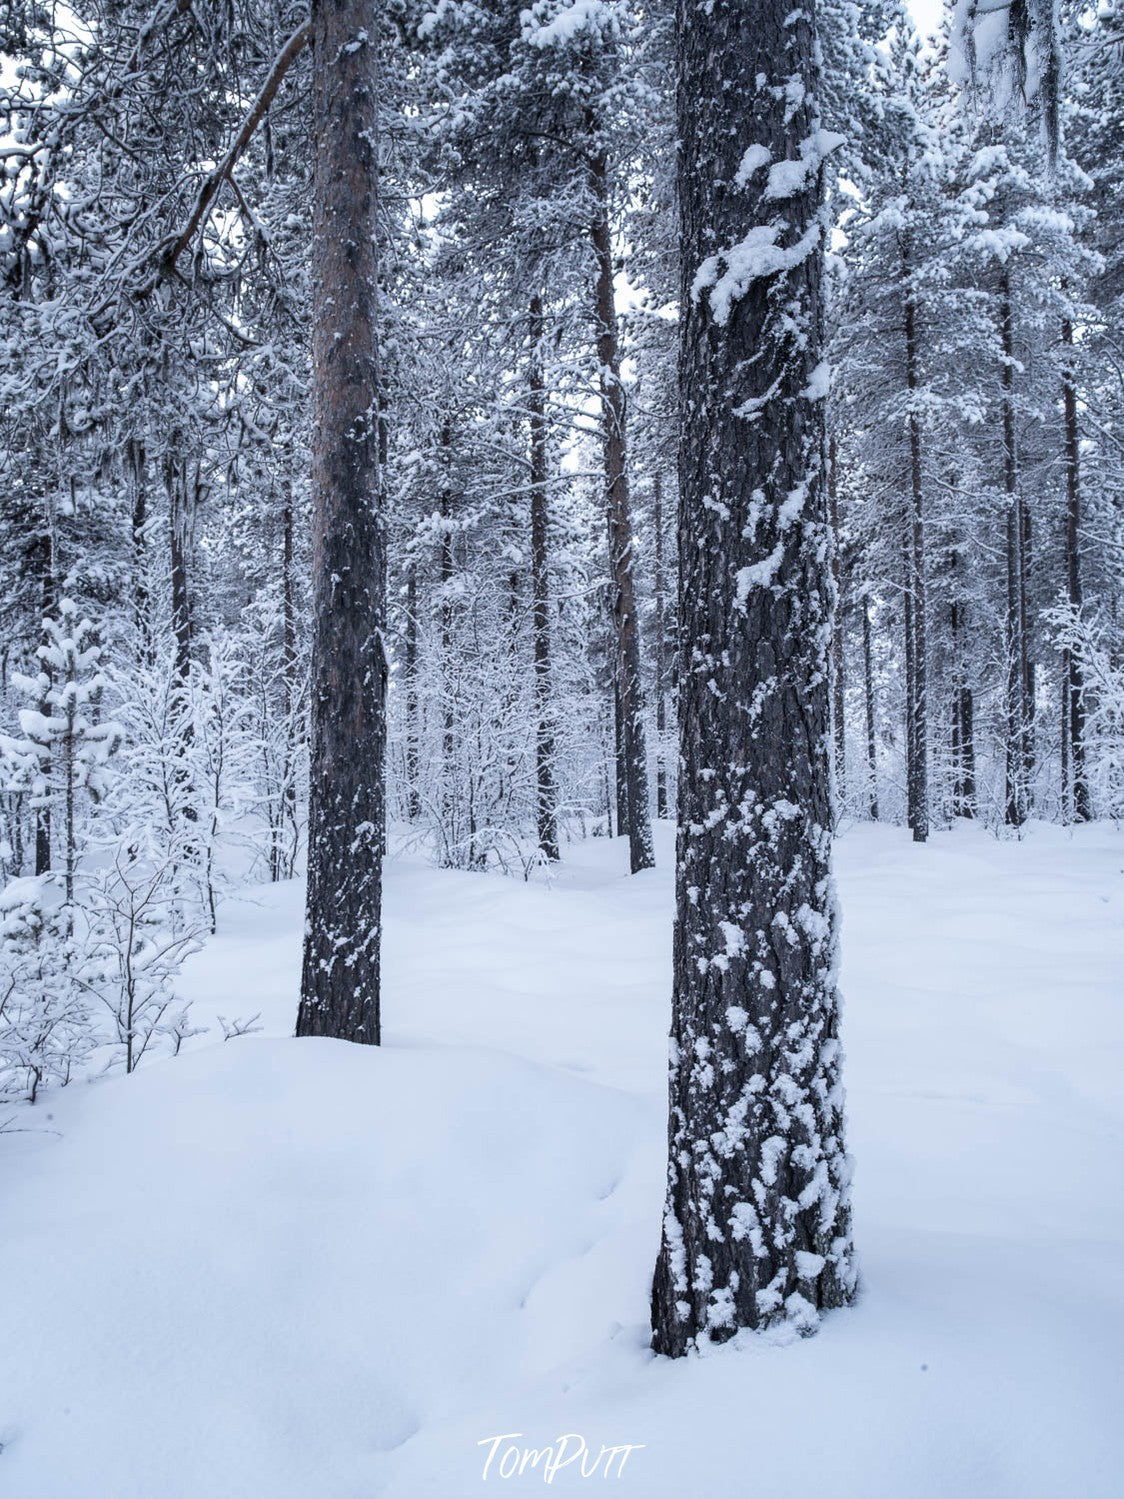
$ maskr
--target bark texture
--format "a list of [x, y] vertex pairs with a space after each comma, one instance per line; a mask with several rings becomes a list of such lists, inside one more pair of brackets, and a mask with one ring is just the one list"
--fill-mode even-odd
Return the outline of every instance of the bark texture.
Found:
[[365, 0], [314, 0], [311, 19], [313, 54], [312, 117], [317, 123], [313, 193], [313, 312], [312, 495], [313, 610], [308, 885], [302, 988], [296, 1033], [378, 1044], [386, 667], [382, 639], [385, 604], [385, 544], [379, 502], [376, 219], [377, 207], [377, 10]]
[[[625, 394], [620, 375], [620, 358], [614, 297], [607, 159], [601, 152], [591, 158], [590, 175], [593, 209], [591, 236], [596, 265], [595, 307], [602, 421], [604, 432], [605, 489], [616, 652], [615, 669], [619, 706], [619, 774], [624, 783], [631, 873], [654, 866], [640, 663], [640, 639], [635, 596], [634, 559], [626, 438]], [[596, 135], [596, 123], [588, 122], [589, 134]]]
[[1027, 614], [1025, 596], [1026, 581], [1024, 516], [1019, 497], [1014, 395], [1015, 366], [1013, 312], [1009, 271], [1004, 267], [999, 278], [999, 331], [1003, 358], [1002, 377], [1003, 475], [1006, 500], [1006, 556], [1007, 602], [1006, 635], [1007, 664], [1005, 820], [1009, 826], [1022, 826], [1029, 814], [1029, 751], [1030, 719], [1027, 694], [1029, 672], [1025, 628]]
[[552, 713], [551, 648], [549, 609], [549, 513], [546, 396], [542, 352], [544, 329], [543, 303], [540, 294], [531, 297], [529, 324], [531, 352], [529, 383], [531, 492], [530, 496], [531, 552], [533, 583], [534, 691], [536, 718], [536, 816], [539, 848], [546, 861], [557, 861], [560, 857], [554, 760], [555, 751]]
[[927, 683], [928, 679], [927, 622], [927, 587], [924, 530], [924, 499], [920, 416], [917, 406], [920, 354], [918, 335], [912, 246], [907, 236], [903, 243], [902, 260], [907, 387], [909, 398], [909, 439], [911, 486], [911, 509], [907, 527], [905, 609], [907, 640], [907, 820], [915, 841], [926, 841], [929, 831]]
[[[1063, 410], [1065, 431], [1066, 507], [1066, 537], [1065, 548], [1068, 601], [1075, 610], [1081, 609], [1083, 596], [1080, 563], [1081, 492], [1080, 471], [1080, 449], [1076, 385], [1072, 364], [1073, 330], [1068, 317], [1062, 323], [1062, 340], [1067, 356], [1063, 377]], [[1085, 822], [1091, 817], [1091, 802], [1085, 764], [1085, 723], [1084, 684], [1080, 660], [1071, 649], [1064, 652], [1064, 690], [1063, 763], [1068, 771], [1070, 810], [1074, 822]]]
[[824, 226], [813, 12], [773, 0], [747, 7], [734, 0], [678, 0], [679, 194], [682, 242], [681, 330], [680, 589], [683, 658], [667, 1200], [653, 1290], [653, 1347], [674, 1356], [696, 1344], [783, 1322], [811, 1332], [821, 1310], [849, 1301], [854, 1289], [836, 985], [836, 906], [831, 872], [830, 543], [825, 497], [821, 282]]

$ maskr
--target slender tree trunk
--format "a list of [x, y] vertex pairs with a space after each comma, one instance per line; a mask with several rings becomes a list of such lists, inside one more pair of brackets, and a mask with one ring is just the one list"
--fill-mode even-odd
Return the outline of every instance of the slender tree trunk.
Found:
[[410, 563], [407, 575], [405, 657], [406, 761], [407, 799], [407, 815], [411, 822], [419, 817], [421, 808], [419, 790], [420, 760], [420, 708], [418, 690], [418, 666], [417, 573], [416, 564]]
[[668, 814], [668, 780], [665, 757], [667, 679], [666, 650], [666, 589], [664, 565], [664, 527], [662, 477], [658, 469], [654, 476], [654, 506], [653, 527], [654, 531], [655, 647], [655, 678], [657, 745], [657, 818], [664, 819]]
[[147, 490], [146, 479], [147, 463], [145, 446], [141, 439], [134, 437], [127, 442], [127, 463], [131, 497], [131, 527], [133, 586], [133, 614], [138, 656], [144, 662], [152, 659], [152, 644], [148, 574], [149, 568], [147, 553]]
[[457, 863], [457, 810], [454, 784], [456, 739], [455, 732], [453, 649], [453, 606], [451, 588], [454, 566], [451, 524], [452, 484], [449, 468], [452, 451], [452, 431], [447, 421], [441, 428], [440, 443], [445, 471], [440, 496], [441, 531], [439, 549], [440, 620], [441, 632], [441, 673], [443, 704], [442, 768], [442, 832], [447, 862]]
[[[45, 518], [43, 528], [36, 540], [31, 562], [38, 574], [42, 621], [55, 613], [58, 602], [55, 578], [55, 556], [53, 515], [49, 513]], [[52, 867], [52, 846], [51, 813], [49, 803], [35, 808], [35, 875], [48, 874]], [[41, 665], [41, 672], [46, 684], [37, 706], [38, 712], [46, 718], [50, 713], [50, 705], [47, 697], [51, 676], [49, 663], [44, 661]], [[46, 777], [50, 775], [49, 748], [48, 761], [40, 766]], [[45, 638], [45, 631], [40, 629], [41, 638]]]
[[914, 609], [914, 597], [911, 586], [912, 576], [910, 520], [907, 512], [905, 519], [905, 529], [902, 540], [903, 614], [903, 640], [905, 703], [904, 717], [906, 770], [907, 826], [912, 830], [915, 818], [916, 770], [915, 706], [916, 702]]
[[829, 511], [831, 534], [832, 577], [834, 588], [834, 602], [832, 614], [832, 696], [835, 759], [834, 763], [838, 799], [842, 802], [846, 787], [843, 608], [841, 559], [841, 542], [837, 487], [837, 444], [833, 435], [829, 444], [828, 477]]
[[868, 596], [864, 592], [862, 600], [862, 621], [864, 676], [864, 696], [868, 785], [868, 810], [871, 821], [879, 820], [876, 725], [871, 622]]
[[[965, 606], [955, 596], [950, 605], [949, 617], [951, 650], [954, 678], [951, 706], [952, 710], [953, 771], [954, 779], [952, 812], [955, 817], [975, 817], [975, 787], [974, 704], [972, 690], [964, 680], [963, 648]], [[952, 589], [956, 591], [960, 562], [959, 553], [954, 550], [952, 556]]]
[[964, 685], [960, 687], [960, 746], [962, 771], [961, 776], [961, 815], [973, 819], [976, 815], [976, 770], [974, 728], [974, 696], [971, 687]]
[[1026, 779], [1028, 816], [1031, 808], [1033, 775], [1036, 761], [1036, 665], [1031, 655], [1030, 605], [1030, 586], [1032, 559], [1032, 530], [1030, 509], [1024, 494], [1020, 490], [1019, 501], [1020, 540], [1019, 556], [1020, 576], [1019, 587], [1020, 609], [1020, 632], [1023, 650], [1024, 759]]
[[617, 836], [629, 836], [629, 791], [621, 699], [619, 684], [614, 678], [613, 693], [614, 754], [616, 815], [617, 821]]
[[284, 496], [281, 515], [282, 529], [282, 661], [283, 707], [285, 718], [285, 736], [282, 772], [282, 815], [290, 830], [291, 848], [289, 856], [279, 862], [276, 878], [292, 877], [296, 853], [298, 826], [296, 768], [298, 739], [296, 709], [299, 694], [294, 589], [294, 508], [290, 481]]
[[165, 483], [168, 501], [171, 608], [175, 676], [184, 689], [191, 678], [191, 615], [188, 578], [190, 525], [187, 467], [173, 446], [165, 460]]
[[919, 369], [920, 354], [917, 329], [911, 243], [906, 239], [903, 250], [903, 276], [905, 284], [904, 323], [906, 346], [907, 387], [910, 396], [909, 437], [912, 505], [907, 553], [907, 600], [911, 603], [912, 647], [912, 690], [907, 703], [907, 738], [911, 747], [908, 782], [908, 821], [915, 841], [927, 840], [930, 820], [928, 779], [927, 662], [927, 597], [924, 531], [924, 504], [920, 420], [915, 398], [920, 384]]
[[[749, 17], [741, 0], [681, 1], [677, 17], [681, 314], [680, 585], [683, 659], [667, 1197], [653, 1291], [653, 1345], [661, 1354], [682, 1355], [692, 1344], [782, 1322], [810, 1332], [820, 1310], [849, 1301], [854, 1289], [838, 1036], [836, 914], [831, 877], [830, 569], [822, 398], [822, 258], [825, 227], [815, 96], [818, 84], [813, 13], [777, 0], [760, 0]], [[809, 163], [800, 187], [773, 200], [762, 169], [738, 192], [730, 189], [750, 145]]]
[[1007, 657], [1006, 794], [1005, 819], [1008, 825], [1021, 826], [1027, 818], [1028, 768], [1026, 762], [1027, 735], [1026, 694], [1026, 652], [1023, 628], [1025, 613], [1023, 590], [1025, 575], [1022, 557], [1022, 517], [1019, 499], [1015, 426], [1013, 318], [1009, 272], [1005, 266], [1000, 273], [999, 296], [1000, 337], [1003, 357], [1002, 392], [1003, 462], [1007, 517], [1006, 555], [1007, 589], [1006, 647]]
[[[1063, 373], [1063, 397], [1065, 437], [1066, 495], [1066, 529], [1065, 552], [1068, 601], [1075, 611], [1080, 609], [1083, 601], [1081, 576], [1080, 535], [1081, 511], [1080, 457], [1076, 386], [1072, 365], [1072, 325], [1068, 318], [1062, 322], [1062, 338], [1067, 360]], [[1068, 748], [1072, 819], [1077, 822], [1088, 821], [1092, 813], [1085, 764], [1084, 721], [1084, 686], [1080, 661], [1073, 650], [1066, 650], [1063, 665], [1065, 683], [1066, 715], [1062, 749]]]
[[386, 555], [379, 493], [376, 223], [378, 215], [378, 10], [367, 0], [312, 0], [312, 118], [316, 124], [313, 190], [313, 289], [312, 526], [313, 570], [312, 717], [307, 911], [301, 998], [296, 1032], [376, 1044], [381, 1040], [379, 999], [386, 667], [383, 643]]
[[[634, 560], [626, 444], [625, 394], [620, 377], [620, 358], [614, 297], [607, 159], [597, 152], [590, 167], [593, 208], [591, 235], [596, 264], [595, 304], [602, 426], [604, 430], [605, 485], [616, 648], [616, 675], [620, 700], [621, 748], [627, 792], [630, 865], [632, 873], [654, 866], [649, 798], [638, 619], [635, 599]], [[596, 120], [587, 119], [587, 134], [596, 136]]]
[[544, 326], [542, 297], [536, 294], [530, 300], [530, 335], [531, 355], [529, 378], [531, 489], [530, 501], [532, 577], [533, 585], [534, 689], [536, 720], [536, 815], [539, 849], [549, 862], [560, 858], [554, 766], [555, 751], [552, 718], [551, 650], [549, 607], [549, 511], [547, 429], [542, 349]]

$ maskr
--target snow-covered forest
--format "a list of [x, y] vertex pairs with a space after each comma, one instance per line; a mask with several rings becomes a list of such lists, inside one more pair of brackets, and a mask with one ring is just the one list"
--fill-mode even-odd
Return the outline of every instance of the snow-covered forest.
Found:
[[458, 1499], [488, 1485], [612, 1483], [639, 1495], [1105, 1496], [1124, 1491], [1124, 1292], [1124, 297], [1124, 13], [1118, 0], [957, 0], [942, 13], [883, 0], [115, 0], [5, 0], [0, 33], [0, 1491], [20, 1499]]

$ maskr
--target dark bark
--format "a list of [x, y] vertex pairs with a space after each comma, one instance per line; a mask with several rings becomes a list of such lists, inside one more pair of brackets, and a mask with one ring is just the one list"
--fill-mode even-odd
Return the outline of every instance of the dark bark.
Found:
[[141, 660], [152, 660], [152, 647], [148, 574], [149, 564], [147, 553], [147, 460], [143, 440], [134, 437], [128, 440], [126, 452], [131, 499], [131, 530], [133, 585], [133, 613], [137, 650]]
[[1002, 379], [1003, 478], [1006, 501], [1006, 570], [1007, 580], [1006, 645], [1007, 663], [1005, 820], [1009, 826], [1022, 826], [1028, 815], [1027, 715], [1026, 706], [1027, 662], [1024, 628], [1025, 618], [1022, 509], [1019, 501], [1014, 399], [1014, 342], [1010, 276], [1005, 266], [999, 278], [999, 314], [1001, 347], [1003, 359]]
[[681, 216], [680, 475], [681, 734], [667, 1200], [653, 1290], [653, 1347], [680, 1356], [694, 1343], [784, 1321], [810, 1332], [820, 1310], [849, 1301], [854, 1289], [835, 986], [836, 916], [831, 877], [830, 573], [822, 398], [822, 171], [815, 161], [793, 194], [770, 200], [763, 170], [739, 189], [732, 184], [748, 145], [762, 145], [779, 161], [816, 150], [816, 44], [812, 13], [772, 0], [747, 8], [737, 0], [679, 1], [678, 18], [679, 203]]
[[379, 490], [376, 224], [378, 187], [378, 12], [367, 0], [314, 0], [311, 20], [313, 51], [311, 118], [316, 122], [313, 189], [312, 496], [313, 610], [308, 887], [302, 989], [296, 1032], [377, 1044], [380, 1039], [379, 982], [386, 672], [383, 638], [385, 607], [385, 543]]
[[837, 490], [837, 442], [832, 436], [829, 446], [828, 473], [829, 510], [831, 533], [832, 576], [834, 588], [834, 602], [832, 616], [832, 701], [836, 783], [840, 800], [842, 800], [846, 786], [843, 609], [840, 524]]
[[[1081, 511], [1080, 457], [1076, 386], [1072, 363], [1073, 334], [1070, 319], [1062, 322], [1062, 341], [1066, 351], [1066, 364], [1063, 371], [1063, 399], [1065, 434], [1066, 499], [1066, 528], [1065, 551], [1068, 601], [1075, 611], [1080, 609], [1083, 601], [1081, 574], [1080, 535]], [[1077, 653], [1067, 649], [1063, 660], [1065, 709], [1063, 732], [1063, 751], [1067, 750], [1071, 815], [1075, 822], [1088, 821], [1092, 813], [1085, 762], [1085, 717], [1083, 673]], [[1063, 785], [1068, 783], [1063, 771]]]
[[[627, 463], [625, 393], [620, 377], [620, 357], [614, 297], [609, 197], [608, 164], [603, 152], [591, 157], [590, 178], [593, 213], [590, 231], [596, 266], [595, 309], [605, 476], [605, 488], [616, 655], [615, 672], [620, 704], [620, 748], [627, 791], [630, 868], [633, 873], [654, 866], [644, 727], [639, 628], [635, 601], [634, 558]], [[587, 119], [588, 134], [596, 136], [596, 120]]]
[[654, 477], [654, 510], [653, 519], [654, 541], [655, 645], [654, 655], [656, 706], [657, 750], [657, 817], [662, 819], [668, 816], [668, 778], [665, 760], [665, 742], [667, 711], [667, 651], [666, 588], [664, 550], [664, 526], [662, 477], [658, 471]]
[[181, 686], [185, 686], [190, 679], [191, 659], [191, 612], [188, 575], [190, 541], [192, 492], [189, 487], [187, 465], [177, 451], [178, 444], [174, 444], [164, 459], [164, 476], [168, 505], [171, 607], [171, 620], [174, 648], [174, 671]]
[[412, 822], [418, 818], [421, 808], [419, 790], [420, 758], [420, 708], [418, 690], [418, 666], [417, 569], [412, 562], [407, 573], [404, 670], [405, 680], [405, 708], [406, 726], [405, 763], [407, 786], [407, 816]]
[[960, 736], [960, 815], [972, 819], [976, 814], [976, 764], [974, 730], [974, 696], [971, 687], [963, 685], [959, 691], [960, 709], [959, 714]]
[[[55, 553], [53, 516], [49, 511], [29, 553], [29, 562], [33, 572], [38, 574], [41, 615], [44, 620], [54, 614], [59, 603], [55, 574]], [[49, 805], [41, 805], [35, 809], [35, 875], [49, 874], [52, 866], [52, 843], [51, 810]], [[39, 713], [45, 717], [50, 715], [50, 706], [47, 698], [51, 677], [49, 664], [43, 661], [41, 671], [47, 685], [36, 706]], [[50, 770], [48, 764], [43, 766], [44, 771]]]
[[529, 382], [531, 491], [530, 506], [533, 601], [534, 694], [536, 718], [536, 815], [539, 849], [546, 860], [556, 861], [560, 858], [554, 761], [555, 752], [552, 713], [551, 646], [549, 608], [549, 510], [546, 399], [542, 349], [544, 327], [542, 298], [537, 294], [531, 298], [529, 335], [531, 351]]
[[864, 592], [862, 603], [862, 622], [864, 677], [864, 697], [868, 786], [868, 810], [871, 821], [879, 820], [875, 701], [873, 670], [872, 635], [870, 618], [869, 601]]
[[442, 696], [443, 700], [442, 768], [442, 818], [443, 856], [446, 863], [457, 863], [457, 837], [455, 792], [454, 788], [456, 736], [455, 731], [453, 649], [453, 604], [451, 588], [454, 566], [451, 520], [453, 496], [450, 469], [452, 454], [452, 432], [448, 421], [441, 428], [439, 440], [444, 470], [439, 499], [441, 525], [438, 558]]
[[296, 775], [295, 771], [298, 745], [296, 711], [299, 690], [294, 589], [294, 511], [291, 486], [286, 491], [281, 510], [282, 548], [282, 663], [283, 709], [285, 717], [285, 743], [283, 767], [283, 795], [282, 818], [290, 830], [290, 843], [287, 858], [278, 840], [274, 865], [274, 879], [291, 878], [296, 855], [298, 824]]
[[972, 818], [976, 815], [974, 721], [974, 699], [972, 690], [964, 679], [964, 638], [966, 627], [966, 607], [957, 595], [961, 558], [955, 548], [951, 555], [951, 584], [953, 595], [949, 609], [949, 624], [953, 679], [951, 706], [951, 737], [953, 773], [952, 816]]
[[629, 836], [629, 803], [626, 753], [624, 746], [623, 720], [619, 685], [614, 677], [613, 687], [614, 769], [617, 836]]
[[907, 742], [909, 747], [907, 788], [908, 822], [915, 842], [927, 840], [929, 828], [927, 685], [927, 598], [924, 532], [924, 501], [920, 419], [915, 398], [920, 384], [919, 367], [920, 355], [916, 302], [913, 286], [912, 248], [908, 238], [903, 241], [904, 319], [907, 385], [910, 401], [908, 418], [911, 485], [911, 510], [908, 525], [906, 594], [909, 641], [908, 657], [912, 667], [907, 680]]

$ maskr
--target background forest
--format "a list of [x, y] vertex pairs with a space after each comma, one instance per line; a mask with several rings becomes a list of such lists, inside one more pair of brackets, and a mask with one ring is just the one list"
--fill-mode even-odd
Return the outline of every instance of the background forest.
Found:
[[[192, 1022], [174, 996], [180, 960], [222, 921], [221, 896], [235, 884], [293, 877], [305, 836], [310, 625], [308, 496], [311, 140], [307, 31], [300, 7], [270, 0], [45, 6], [8, 0], [3, 46], [0, 349], [4, 442], [0, 558], [0, 864], [3, 876], [3, 1092], [12, 1099], [67, 1078], [91, 1055], [131, 1070], [150, 1047], [177, 1048]], [[676, 245], [670, 12], [620, 4], [397, 4], [381, 8], [378, 429], [387, 535], [388, 816], [393, 844], [422, 850], [440, 866], [527, 876], [578, 838], [629, 833], [633, 870], [652, 862], [650, 818], [673, 817], [676, 798]], [[828, 283], [829, 508], [837, 603], [832, 649], [836, 818], [907, 822], [917, 840], [964, 817], [1011, 836], [1031, 817], [1069, 823], [1124, 811], [1124, 359], [1119, 332], [1124, 286], [1124, 20], [1115, 6], [1066, 9], [1060, 149], [1025, 119], [1015, 83], [971, 77], [946, 31], [922, 41], [905, 8], [830, 2], [820, 12], [832, 230]]]

